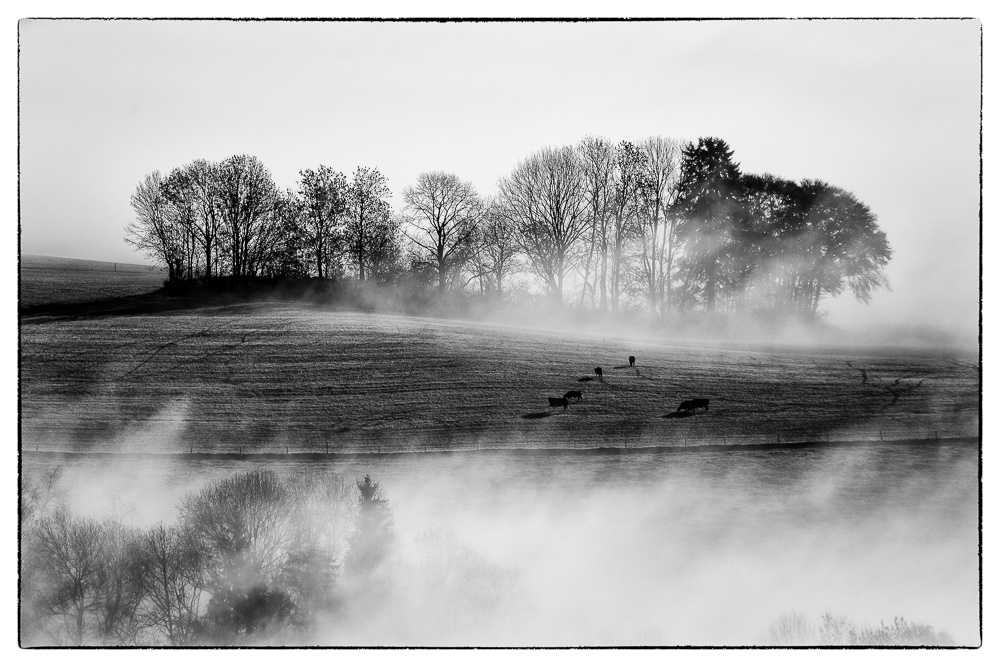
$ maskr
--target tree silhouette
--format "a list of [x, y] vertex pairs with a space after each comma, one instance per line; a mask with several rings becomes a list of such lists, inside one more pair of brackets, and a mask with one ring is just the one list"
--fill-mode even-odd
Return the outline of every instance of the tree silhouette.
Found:
[[323, 278], [340, 241], [340, 227], [347, 210], [348, 183], [345, 175], [321, 164], [317, 170], [306, 169], [301, 171], [298, 192], [301, 202], [301, 228], [305, 248], [311, 252], [315, 260], [317, 277]]
[[499, 186], [502, 214], [512, 222], [519, 247], [527, 256], [535, 273], [545, 281], [551, 300], [558, 305], [563, 304], [563, 289], [565, 276], [577, 259], [575, 255], [577, 244], [586, 231], [586, 203], [583, 170], [579, 156], [572, 147], [542, 149], [520, 163], [508, 177], [501, 179]]
[[387, 200], [391, 193], [387, 185], [387, 180], [376, 168], [358, 167], [354, 174], [348, 191], [347, 202], [347, 214], [345, 228], [345, 243], [347, 252], [356, 267], [358, 280], [364, 281], [370, 272], [374, 250], [376, 254], [375, 259], [380, 259], [385, 253], [385, 243], [391, 215], [391, 208]]
[[482, 216], [482, 203], [472, 184], [461, 180], [455, 175], [437, 171], [420, 173], [415, 186], [404, 189], [403, 194], [408, 213], [412, 216], [413, 233], [408, 238], [421, 249], [437, 276], [437, 290], [444, 294], [450, 282], [471, 258], [474, 250], [474, 234]]
[[360, 574], [369, 573], [385, 560], [395, 539], [392, 513], [388, 506], [388, 501], [384, 498], [379, 484], [366, 475], [363, 479], [357, 481], [356, 485], [359, 493], [358, 502], [358, 514], [354, 531], [350, 537], [346, 559], [346, 566], [349, 572]]
[[739, 165], [732, 161], [733, 152], [725, 141], [715, 138], [699, 138], [697, 145], [689, 144], [682, 150], [681, 174], [677, 198], [672, 209], [678, 219], [677, 230], [678, 238], [684, 245], [684, 265], [690, 282], [700, 283], [708, 312], [714, 311], [724, 268], [723, 264], [730, 256], [734, 243], [736, 230], [742, 217], [740, 177]]

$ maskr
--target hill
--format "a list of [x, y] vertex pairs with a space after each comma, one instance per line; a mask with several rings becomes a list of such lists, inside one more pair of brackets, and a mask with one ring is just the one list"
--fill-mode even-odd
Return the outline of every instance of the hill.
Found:
[[[235, 452], [402, 450], [466, 447], [571, 447], [748, 443], [831, 438], [856, 439], [974, 436], [978, 433], [978, 371], [975, 360], [927, 352], [790, 348], [711, 348], [426, 318], [333, 311], [299, 304], [257, 303], [127, 316], [108, 315], [63, 320], [22, 318], [22, 445], [24, 449]], [[710, 408], [681, 418], [673, 414], [682, 399], [709, 398]], [[582, 389], [583, 400], [550, 410], [547, 398]], [[604, 381], [595, 378], [594, 366], [604, 367]], [[626, 367], [629, 354], [638, 357], [635, 369]]]
[[162, 287], [166, 276], [165, 270], [155, 267], [140, 265], [23, 254], [20, 258], [20, 308], [53, 303], [74, 303], [131, 296], [152, 292]]

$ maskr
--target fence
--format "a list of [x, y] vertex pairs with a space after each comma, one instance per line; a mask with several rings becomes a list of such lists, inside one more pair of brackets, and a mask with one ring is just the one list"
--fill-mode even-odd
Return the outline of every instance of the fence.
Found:
[[740, 434], [724, 433], [671, 437], [656, 433], [641, 432], [611, 437], [603, 435], [559, 441], [509, 437], [438, 435], [361, 434], [348, 437], [324, 437], [320, 434], [300, 434], [277, 443], [271, 441], [158, 443], [154, 449], [146, 442], [131, 442], [126, 438], [73, 446], [48, 439], [44, 442], [32, 437], [22, 441], [22, 453], [109, 454], [228, 456], [313, 457], [345, 455], [501, 451], [545, 452], [560, 451], [598, 452], [665, 449], [718, 450], [745, 447], [749, 449], [806, 446], [832, 446], [862, 443], [904, 443], [944, 441], [975, 442], [980, 433], [964, 428], [931, 429], [883, 428], [841, 429], [826, 432], [789, 430], [771, 433]]

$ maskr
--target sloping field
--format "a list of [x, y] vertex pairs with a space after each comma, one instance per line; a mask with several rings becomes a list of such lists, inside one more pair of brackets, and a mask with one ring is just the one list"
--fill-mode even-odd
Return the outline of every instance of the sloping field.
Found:
[[20, 307], [28, 307], [48, 303], [72, 303], [149, 293], [162, 287], [166, 276], [165, 270], [142, 265], [62, 258], [36, 255], [22, 255], [20, 264], [21, 280]]
[[[975, 436], [978, 432], [978, 371], [975, 359], [904, 351], [697, 348], [489, 325], [385, 315], [337, 312], [293, 304], [254, 304], [149, 315], [94, 317], [64, 321], [21, 318], [21, 432], [23, 449], [171, 452], [197, 451], [290, 452], [378, 449], [382, 451], [468, 447], [571, 447], [763, 443], [781, 441]], [[682, 399], [710, 398], [710, 410], [683, 417], [670, 417]], [[581, 389], [584, 399], [565, 410], [549, 408], [547, 398]], [[597, 365], [604, 367], [603, 383], [592, 376]], [[637, 356], [636, 369], [626, 367], [629, 354]]]

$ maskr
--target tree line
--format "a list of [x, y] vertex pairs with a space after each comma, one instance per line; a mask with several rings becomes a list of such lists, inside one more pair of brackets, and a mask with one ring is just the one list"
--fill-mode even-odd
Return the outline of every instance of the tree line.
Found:
[[554, 304], [611, 313], [642, 309], [659, 316], [691, 310], [777, 313], [816, 318], [821, 298], [850, 290], [862, 302], [887, 282], [883, 270], [893, 253], [871, 210], [850, 193], [819, 180], [790, 181], [770, 174], [743, 174], [726, 141], [708, 137], [684, 144], [661, 136], [617, 143], [590, 135], [573, 146], [546, 147], [528, 156], [498, 180], [497, 193], [486, 197], [454, 173], [425, 172], [401, 192], [403, 208], [393, 212], [387, 180], [376, 168], [358, 167], [350, 178], [327, 166], [303, 170], [294, 189], [280, 190], [263, 164], [253, 156], [233, 156], [219, 163], [199, 159], [162, 176], [158, 171], [146, 176], [131, 198], [136, 217], [126, 228], [126, 240], [166, 267], [170, 281], [257, 277], [343, 279], [386, 285], [414, 284], [439, 293], [466, 293], [507, 300], [524, 293], [527, 279], [543, 290]]

